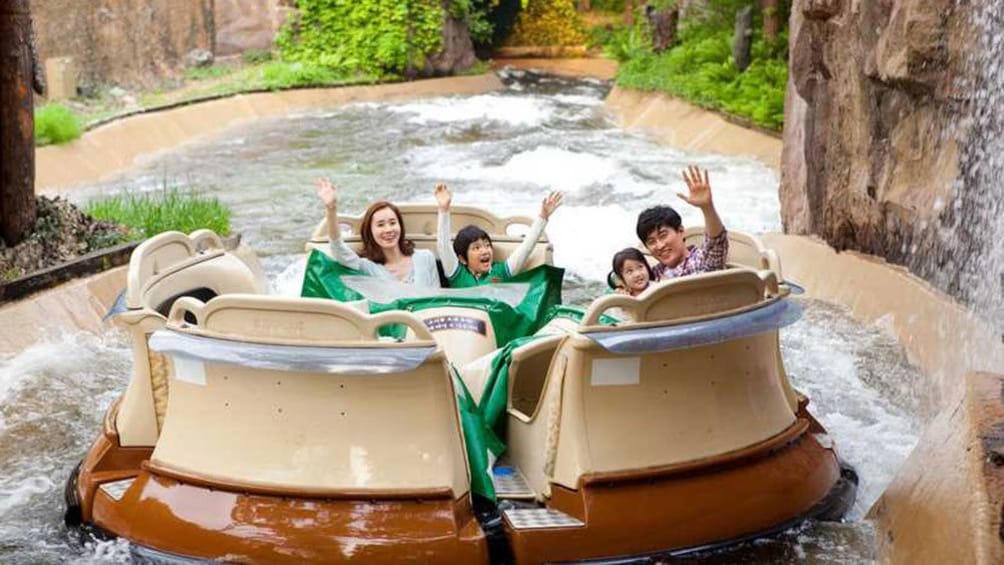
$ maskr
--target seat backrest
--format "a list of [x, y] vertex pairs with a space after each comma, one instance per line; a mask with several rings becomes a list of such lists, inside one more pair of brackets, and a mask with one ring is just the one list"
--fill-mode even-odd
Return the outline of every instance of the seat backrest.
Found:
[[[165, 471], [206, 478], [227, 487], [264, 489], [274, 492], [374, 498], [412, 493], [416, 496], [463, 495], [470, 489], [451, 377], [441, 351], [419, 319], [404, 311], [370, 315], [329, 300], [236, 295], [218, 297], [205, 304], [190, 298], [180, 299], [173, 308], [165, 331], [154, 335], [150, 346], [164, 353], [171, 363], [171, 393], [164, 427], [150, 464]], [[388, 343], [377, 337], [377, 329], [388, 324], [405, 324], [413, 336], [409, 341]]]
[[[777, 349], [778, 321], [731, 334], [721, 328], [751, 327], [750, 320], [762, 321], [764, 313], [781, 311], [789, 305], [777, 296], [777, 285], [773, 272], [733, 269], [672, 280], [643, 293], [640, 297], [614, 296], [599, 298], [589, 309], [577, 333], [571, 335], [560, 351], [568, 359], [563, 387], [561, 427], [553, 480], [574, 489], [584, 475], [670, 466], [736, 451], [777, 435], [795, 422], [795, 414], [785, 394]], [[635, 317], [615, 327], [596, 325], [602, 312], [613, 307], [625, 309]]]
[[[766, 247], [757, 237], [743, 232], [728, 230], [729, 248], [727, 261], [730, 265], [744, 267], [756, 270], [772, 270], [780, 283], [784, 281], [779, 257], [775, 251]], [[684, 241], [686, 245], [700, 246], [703, 240], [705, 232], [704, 226], [699, 226], [684, 229]]]
[[264, 282], [251, 266], [234, 254], [225, 250], [221, 237], [209, 230], [199, 230], [189, 235], [178, 232], [165, 232], [143, 242], [132, 252], [127, 275], [126, 302], [128, 310], [113, 316], [112, 323], [130, 333], [134, 358], [132, 377], [120, 404], [115, 421], [122, 446], [151, 446], [155, 444], [164, 419], [169, 389], [166, 367], [162, 358], [148, 349], [148, 336], [163, 327], [172, 304], [181, 297], [193, 297], [205, 300], [225, 293], [259, 293], [264, 291]]

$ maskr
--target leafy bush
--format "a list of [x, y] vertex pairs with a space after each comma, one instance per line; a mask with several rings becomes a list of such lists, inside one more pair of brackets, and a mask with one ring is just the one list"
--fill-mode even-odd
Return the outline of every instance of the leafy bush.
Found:
[[298, 11], [281, 30], [275, 41], [284, 60], [328, 67], [345, 73], [360, 72], [382, 76], [401, 73], [411, 66], [420, 68], [424, 65], [425, 57], [438, 51], [441, 46], [441, 29], [444, 13], [440, 0], [297, 0]]
[[[716, 15], [705, 13], [703, 18], [681, 28], [679, 44], [664, 53], [656, 56], [648, 46], [646, 40], [621, 40], [627, 44], [619, 47], [616, 38], [607, 43], [607, 51], [622, 60], [617, 80], [618, 85], [641, 90], [662, 91], [688, 100], [703, 107], [722, 111], [750, 119], [753, 123], [772, 129], [782, 129], [784, 118], [784, 100], [788, 73], [786, 48], [788, 36], [783, 32], [775, 44], [769, 44], [759, 37], [753, 43], [751, 65], [742, 73], [736, 68], [731, 53], [732, 29], [713, 25]], [[631, 31], [637, 36], [640, 32], [636, 29]], [[640, 48], [634, 41], [642, 43]]]
[[35, 129], [35, 145], [40, 146], [65, 143], [81, 137], [82, 129], [79, 117], [69, 107], [56, 103], [50, 103], [35, 109], [34, 115]]
[[573, 0], [530, 0], [520, 13], [511, 35], [505, 42], [510, 45], [555, 46], [580, 45], [587, 41], [578, 13], [575, 8]]
[[196, 196], [166, 186], [160, 193], [114, 195], [89, 202], [86, 208], [86, 213], [97, 219], [112, 222], [127, 226], [133, 230], [132, 235], [137, 238], [149, 237], [165, 231], [178, 230], [186, 233], [203, 228], [208, 228], [221, 235], [229, 235], [231, 211], [217, 199]]

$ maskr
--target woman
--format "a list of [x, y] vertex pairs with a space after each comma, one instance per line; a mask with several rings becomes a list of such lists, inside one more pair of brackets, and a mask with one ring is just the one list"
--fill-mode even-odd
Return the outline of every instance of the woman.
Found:
[[416, 250], [412, 242], [407, 239], [400, 211], [390, 202], [382, 201], [371, 204], [363, 217], [360, 230], [363, 246], [362, 256], [358, 255], [342, 240], [337, 217], [337, 189], [328, 178], [318, 178], [316, 193], [325, 206], [331, 255], [337, 261], [345, 266], [385, 280], [392, 280], [424, 287], [440, 287], [435, 255], [429, 250]]

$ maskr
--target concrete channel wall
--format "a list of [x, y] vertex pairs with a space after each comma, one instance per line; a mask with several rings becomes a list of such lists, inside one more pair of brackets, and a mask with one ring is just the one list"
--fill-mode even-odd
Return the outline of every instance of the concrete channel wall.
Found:
[[[869, 516], [876, 521], [881, 561], [898, 563], [999, 562], [1002, 558], [1000, 528], [1004, 486], [1004, 417], [1002, 386], [1004, 369], [1004, 349], [1000, 338], [956, 303], [904, 269], [863, 254], [838, 253], [821, 241], [803, 236], [767, 234], [763, 241], [779, 252], [786, 276], [806, 286], [809, 296], [845, 306], [859, 323], [876, 324], [898, 340], [911, 360], [922, 369], [926, 380], [914, 385], [925, 392], [921, 420], [929, 423], [918, 445]], [[58, 188], [120, 172], [144, 155], [172, 148], [202, 134], [213, 132], [241, 120], [352, 101], [403, 99], [444, 94], [471, 94], [499, 88], [495, 77], [474, 77], [407, 84], [241, 96], [124, 120], [88, 133], [83, 139], [71, 146], [41, 149], [40, 167], [60, 170], [44, 172], [42, 187]], [[100, 331], [98, 321], [122, 284], [124, 273], [120, 269], [62, 286], [0, 309], [0, 353], [14, 353], [43, 336], [50, 329]], [[725, 130], [720, 116], [659, 95], [614, 91], [606, 106], [621, 123], [656, 133], [662, 131], [717, 132], [687, 146], [695, 150], [751, 155], [776, 164], [781, 153], [778, 139], [756, 131], [742, 130], [746, 143], [737, 145], [731, 129]], [[680, 142], [680, 134], [660, 136], [666, 142]]]

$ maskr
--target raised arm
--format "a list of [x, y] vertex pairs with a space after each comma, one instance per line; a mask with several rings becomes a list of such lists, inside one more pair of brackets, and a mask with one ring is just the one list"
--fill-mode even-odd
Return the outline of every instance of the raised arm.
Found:
[[705, 232], [709, 238], [715, 238], [725, 230], [723, 223], [714, 206], [707, 169], [702, 172], [697, 166], [691, 166], [682, 173], [690, 194], [676, 193], [679, 197], [691, 205], [699, 208], [704, 216]]
[[358, 270], [363, 269], [363, 261], [341, 238], [341, 234], [337, 219], [337, 189], [327, 177], [317, 178], [316, 191], [325, 208], [330, 251], [333, 258], [344, 266]]
[[507, 267], [510, 275], [515, 276], [521, 272], [526, 261], [529, 257], [538, 241], [551, 215], [562, 204], [563, 196], [562, 192], [552, 192], [543, 199], [540, 213], [521, 243], [508, 258]]
[[437, 251], [447, 279], [454, 275], [459, 267], [459, 263], [451, 244], [451, 238], [452, 232], [451, 227], [450, 208], [452, 200], [452, 193], [445, 184], [436, 184], [435, 195], [438, 210], [437, 217]]

